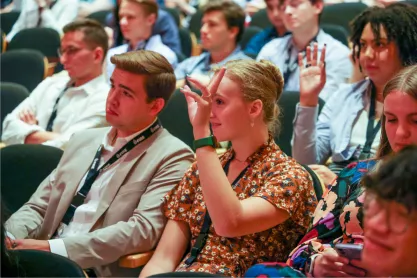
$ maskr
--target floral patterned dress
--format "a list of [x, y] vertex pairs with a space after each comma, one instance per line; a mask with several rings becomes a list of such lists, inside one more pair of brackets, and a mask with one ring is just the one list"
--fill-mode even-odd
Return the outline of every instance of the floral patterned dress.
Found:
[[[260, 197], [289, 213], [290, 217], [284, 222], [272, 228], [261, 232], [233, 238], [228, 238], [217, 235], [213, 227], [210, 227], [208, 237], [203, 249], [194, 262], [188, 267], [185, 262], [191, 253], [188, 253], [175, 271], [204, 272], [229, 276], [242, 276], [251, 265], [258, 263], [272, 261], [281, 261], [287, 258], [289, 254], [306, 231], [317, 202], [311, 178], [306, 170], [293, 159], [284, 154], [274, 142], [271, 135], [267, 143], [263, 145], [252, 155], [247, 160], [250, 166], [237, 183], [234, 189], [239, 200], [243, 200], [252, 197]], [[195, 243], [203, 224], [206, 208], [199, 180], [197, 165], [194, 163], [177, 186], [165, 197], [164, 210], [168, 219], [185, 222], [189, 225], [191, 233], [191, 246]], [[220, 161], [223, 166], [233, 158], [234, 152], [230, 149], [220, 157]]]
[[[335, 183], [331, 185], [320, 201], [315, 211], [312, 225], [307, 233], [302, 239], [297, 247], [291, 253], [287, 262], [286, 266], [281, 263], [273, 263], [256, 265], [249, 270], [245, 276], [250, 277], [286, 277], [290, 276], [294, 277], [299, 276], [298, 270], [305, 272], [304, 268], [307, 258], [314, 254], [322, 252], [327, 246], [333, 246], [337, 243], [344, 243], [363, 244], [363, 210], [364, 192], [360, 185], [360, 181], [363, 176], [370, 171], [375, 168], [377, 164], [377, 160], [367, 160], [353, 163], [347, 166], [339, 175]], [[292, 271], [288, 266], [293, 267]]]

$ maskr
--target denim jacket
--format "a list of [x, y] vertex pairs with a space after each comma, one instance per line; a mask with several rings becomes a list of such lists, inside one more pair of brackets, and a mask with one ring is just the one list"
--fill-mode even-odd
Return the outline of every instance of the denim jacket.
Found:
[[294, 122], [294, 130], [292, 144], [292, 155], [299, 163], [306, 164], [324, 164], [330, 156], [334, 162], [339, 162], [348, 160], [353, 156], [358, 146], [351, 146], [350, 143], [353, 126], [357, 118], [365, 106], [364, 97], [371, 84], [370, 80], [365, 80], [352, 84], [344, 84], [340, 86], [338, 91], [333, 94], [328, 100], [324, 106], [318, 118], [318, 106], [314, 107], [303, 107], [297, 104]]

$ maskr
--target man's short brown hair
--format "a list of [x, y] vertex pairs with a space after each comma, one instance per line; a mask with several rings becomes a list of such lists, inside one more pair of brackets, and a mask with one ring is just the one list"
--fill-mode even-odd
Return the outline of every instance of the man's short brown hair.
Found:
[[158, 15], [158, 6], [155, 0], [124, 0], [122, 1], [127, 1], [138, 4], [142, 6], [146, 16], [150, 15], [151, 14], [156, 14], [156, 18]]
[[216, 0], [211, 0], [203, 7], [203, 15], [210, 12], [216, 11], [220, 11], [223, 15], [227, 23], [229, 29], [233, 27], [238, 27], [239, 31], [236, 37], [236, 44], [240, 41], [244, 31], [245, 17], [245, 13], [243, 9], [239, 5], [232, 1]]
[[76, 20], [64, 26], [63, 29], [64, 34], [71, 32], [80, 31], [84, 33], [84, 42], [88, 45], [93, 48], [100, 47], [103, 49], [103, 61], [106, 56], [109, 47], [108, 44], [108, 37], [103, 27], [100, 23], [95, 20], [89, 19], [79, 19], [81, 20]]
[[158, 98], [163, 98], [166, 104], [175, 89], [176, 83], [176, 79], [173, 68], [166, 58], [157, 52], [146, 50], [139, 50], [125, 53], [118, 55], [111, 56], [111, 62], [119, 69], [132, 73], [145, 76], [145, 90], [147, 94], [149, 102]]

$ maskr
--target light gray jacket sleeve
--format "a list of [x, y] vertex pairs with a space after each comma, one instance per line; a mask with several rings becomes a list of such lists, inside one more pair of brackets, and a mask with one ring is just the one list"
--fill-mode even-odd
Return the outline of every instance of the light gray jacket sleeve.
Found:
[[296, 113], [294, 121], [294, 127], [292, 145], [292, 155], [300, 164], [314, 164], [318, 163], [321, 164], [325, 163], [331, 154], [330, 139], [331, 134], [330, 129], [330, 121], [332, 113], [331, 106], [326, 104], [323, 108], [317, 121], [318, 111], [318, 106], [314, 107], [303, 107], [298, 103], [296, 107]]

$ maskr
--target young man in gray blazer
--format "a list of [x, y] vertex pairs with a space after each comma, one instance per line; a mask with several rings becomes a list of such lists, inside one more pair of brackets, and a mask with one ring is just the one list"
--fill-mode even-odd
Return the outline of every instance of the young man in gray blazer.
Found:
[[156, 246], [166, 222], [161, 209], [162, 197], [178, 183], [194, 158], [192, 151], [182, 142], [173, 136], [160, 125], [157, 116], [163, 108], [174, 90], [176, 81], [173, 69], [167, 60], [158, 53], [150, 51], [134, 51], [112, 57], [111, 61], [117, 66], [111, 78], [111, 86], [106, 105], [106, 119], [112, 127], [92, 129], [75, 134], [70, 141], [58, 166], [42, 183], [27, 203], [9, 218], [5, 226], [11, 241], [11, 249], [36, 249], [48, 251], [68, 257], [84, 268], [93, 268], [98, 276], [129, 276], [138, 274], [126, 269], [119, 268], [117, 260], [124, 255], [152, 250]]

